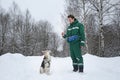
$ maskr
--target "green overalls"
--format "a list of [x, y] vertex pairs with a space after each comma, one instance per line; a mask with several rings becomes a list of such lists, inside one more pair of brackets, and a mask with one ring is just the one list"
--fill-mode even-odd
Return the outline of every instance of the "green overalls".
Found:
[[75, 40], [74, 40], [71, 42], [68, 41], [70, 48], [70, 53], [73, 63], [73, 65], [79, 65], [77, 66], [82, 65], [83, 65], [83, 59], [81, 51], [81, 46], [84, 46], [85, 44], [85, 40], [84, 27], [81, 23], [77, 22], [79, 21], [75, 19], [75, 21], [74, 22], [69, 25], [71, 26], [68, 26], [66, 33], [63, 37], [67, 39], [72, 36], [76, 35], [80, 37], [79, 38]]

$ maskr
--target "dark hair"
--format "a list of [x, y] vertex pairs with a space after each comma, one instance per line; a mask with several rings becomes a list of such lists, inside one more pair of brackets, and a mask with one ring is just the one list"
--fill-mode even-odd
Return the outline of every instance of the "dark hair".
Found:
[[75, 18], [73, 15], [68, 15], [68, 18], [76, 19]]

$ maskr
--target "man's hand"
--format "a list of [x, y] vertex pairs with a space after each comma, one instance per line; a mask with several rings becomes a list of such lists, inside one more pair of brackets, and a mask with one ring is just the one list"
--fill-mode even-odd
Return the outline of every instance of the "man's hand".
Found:
[[63, 31], [61, 35], [64, 36], [65, 34]]
[[85, 46], [80, 46], [81, 49], [85, 48], [83, 47]]

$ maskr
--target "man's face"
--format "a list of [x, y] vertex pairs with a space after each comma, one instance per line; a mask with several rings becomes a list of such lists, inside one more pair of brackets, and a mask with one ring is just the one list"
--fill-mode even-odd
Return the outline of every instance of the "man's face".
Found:
[[70, 18], [68, 18], [69, 23], [73, 23], [74, 21], [74, 19]]

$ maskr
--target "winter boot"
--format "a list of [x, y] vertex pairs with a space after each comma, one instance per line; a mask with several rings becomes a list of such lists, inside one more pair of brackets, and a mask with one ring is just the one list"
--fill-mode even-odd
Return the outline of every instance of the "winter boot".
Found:
[[83, 67], [84, 69], [83, 65], [80, 65], [79, 68], [79, 72], [83, 72]]
[[73, 65], [73, 69], [74, 67], [73, 71], [76, 72], [78, 71], [78, 65]]

